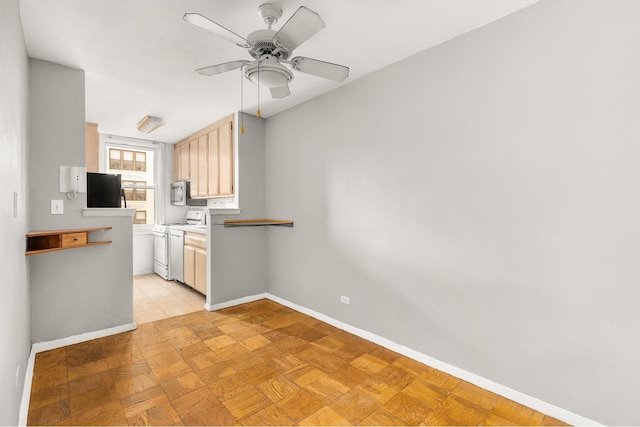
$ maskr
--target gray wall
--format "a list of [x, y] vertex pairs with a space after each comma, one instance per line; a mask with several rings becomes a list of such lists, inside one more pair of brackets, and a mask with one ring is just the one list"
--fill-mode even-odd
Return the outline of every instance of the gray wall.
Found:
[[[24, 381], [24, 375], [30, 348], [29, 283], [28, 262], [24, 254], [28, 220], [27, 213], [27, 152], [28, 62], [19, 13], [19, 4], [17, 0], [2, 0], [0, 4], [0, 145], [2, 152], [0, 159], [0, 261], [3, 274], [0, 304], [0, 397], [0, 425], [17, 425]], [[18, 194], [17, 218], [13, 216], [13, 192]]]
[[218, 304], [244, 297], [264, 293], [267, 289], [267, 264], [266, 243], [267, 231], [264, 227], [226, 228], [220, 225], [227, 219], [253, 219], [265, 217], [265, 165], [264, 120], [245, 114], [244, 119], [245, 135], [237, 132], [239, 164], [239, 205], [241, 209], [241, 215], [213, 215], [209, 250], [211, 267], [211, 288], [207, 303]]
[[[79, 194], [75, 200], [68, 200], [65, 194], [59, 192], [58, 166], [85, 166], [84, 139], [84, 71], [30, 58], [29, 63], [29, 154], [29, 193], [30, 227], [32, 231], [110, 226], [114, 229], [94, 235], [94, 240], [112, 240], [113, 244], [43, 254], [31, 256], [31, 330], [33, 342], [41, 342], [133, 323], [132, 268], [132, 219], [128, 217], [86, 218], [82, 217], [82, 209], [86, 207], [86, 194]], [[50, 215], [50, 199], [64, 199], [64, 215]]]
[[[269, 292], [581, 415], [609, 424], [640, 424], [636, 385], [640, 380], [637, 364], [640, 287], [640, 203], [639, 85], [640, 2], [632, 0], [546, 0], [468, 34], [407, 59], [267, 120], [266, 126], [267, 216], [295, 219], [293, 234], [269, 229]], [[350, 296], [351, 305], [340, 305], [340, 295]]]

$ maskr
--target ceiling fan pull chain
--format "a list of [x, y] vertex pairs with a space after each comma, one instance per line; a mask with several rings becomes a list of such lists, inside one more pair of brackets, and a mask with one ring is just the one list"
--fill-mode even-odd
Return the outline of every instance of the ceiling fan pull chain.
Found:
[[257, 118], [261, 118], [260, 103], [260, 59], [258, 62], [257, 74], [258, 72], [258, 83], [257, 81], [258, 94], [257, 99], [258, 101]]
[[240, 130], [241, 134], [244, 134], [245, 132], [243, 124], [244, 111], [243, 104], [244, 95], [243, 88], [243, 80], [244, 82], [243, 70], [241, 66], [240, 71], [241, 91], [240, 122]]

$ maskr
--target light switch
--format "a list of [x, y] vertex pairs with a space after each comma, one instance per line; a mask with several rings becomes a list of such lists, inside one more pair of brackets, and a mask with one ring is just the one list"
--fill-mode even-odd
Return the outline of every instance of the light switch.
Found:
[[55, 215], [62, 214], [64, 213], [63, 200], [51, 200], [51, 214]]

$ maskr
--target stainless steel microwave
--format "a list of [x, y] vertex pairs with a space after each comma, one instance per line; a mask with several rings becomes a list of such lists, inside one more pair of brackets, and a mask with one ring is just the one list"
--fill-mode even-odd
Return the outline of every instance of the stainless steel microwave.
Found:
[[207, 206], [207, 199], [192, 199], [190, 196], [190, 181], [178, 181], [171, 184], [171, 204], [175, 206]]

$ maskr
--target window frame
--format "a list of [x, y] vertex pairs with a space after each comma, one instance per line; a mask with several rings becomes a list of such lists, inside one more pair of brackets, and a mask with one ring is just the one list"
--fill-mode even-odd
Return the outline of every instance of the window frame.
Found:
[[[165, 211], [164, 213], [165, 199], [165, 195], [161, 185], [164, 181], [164, 144], [159, 142], [132, 138], [109, 135], [101, 135], [100, 139], [99, 162], [99, 173], [106, 173], [109, 169], [109, 149], [151, 151], [153, 152], [153, 173], [154, 185], [136, 186], [123, 186], [123, 188], [150, 189], [154, 190], [154, 217], [156, 223], [164, 223]], [[133, 231], [139, 233], [151, 233], [153, 224], [133, 224]]]

